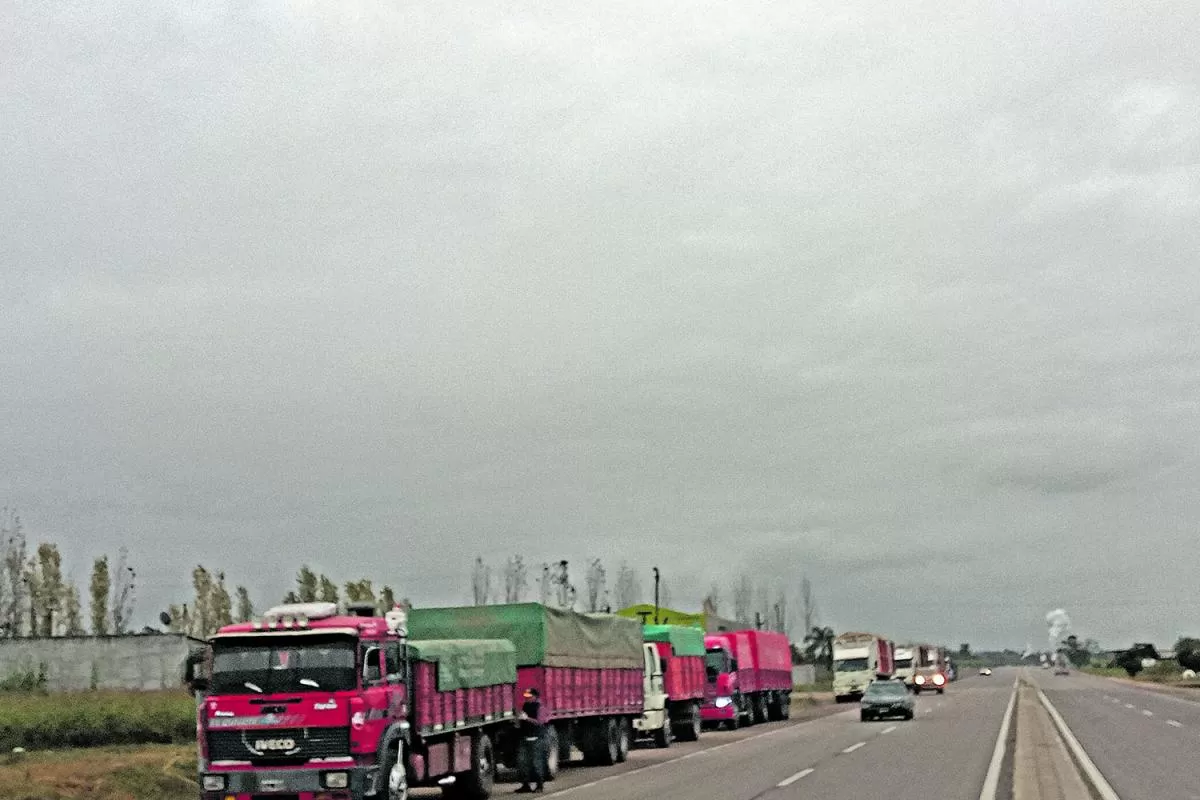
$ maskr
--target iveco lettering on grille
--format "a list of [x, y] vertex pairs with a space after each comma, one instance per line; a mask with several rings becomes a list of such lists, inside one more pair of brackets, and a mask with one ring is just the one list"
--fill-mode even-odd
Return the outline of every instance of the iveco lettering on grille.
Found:
[[259, 739], [254, 743], [253, 750], [260, 753], [264, 751], [279, 752], [291, 752], [297, 749], [295, 740], [290, 738], [279, 738], [277, 739]]

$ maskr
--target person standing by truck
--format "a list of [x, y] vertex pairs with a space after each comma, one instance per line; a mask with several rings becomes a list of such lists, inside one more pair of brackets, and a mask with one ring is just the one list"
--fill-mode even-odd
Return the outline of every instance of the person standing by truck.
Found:
[[522, 739], [519, 760], [522, 783], [515, 793], [543, 793], [548, 770], [548, 750], [545, 726], [541, 719], [541, 709], [540, 696], [537, 689], [529, 688], [524, 694], [525, 699], [519, 720], [520, 730]]

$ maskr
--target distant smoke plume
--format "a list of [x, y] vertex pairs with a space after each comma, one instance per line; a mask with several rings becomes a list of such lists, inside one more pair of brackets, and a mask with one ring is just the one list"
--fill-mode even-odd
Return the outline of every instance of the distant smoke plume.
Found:
[[1047, 613], [1045, 618], [1048, 628], [1048, 637], [1052, 653], [1057, 650], [1063, 638], [1071, 628], [1071, 619], [1064, 609], [1059, 608]]

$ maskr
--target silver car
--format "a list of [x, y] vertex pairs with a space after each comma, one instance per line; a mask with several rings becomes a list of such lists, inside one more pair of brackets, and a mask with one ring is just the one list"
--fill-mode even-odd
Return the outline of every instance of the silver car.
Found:
[[915, 700], [909, 693], [906, 686], [902, 681], [884, 680], [876, 680], [867, 685], [860, 704], [860, 721], [898, 717], [912, 721], [915, 713]]

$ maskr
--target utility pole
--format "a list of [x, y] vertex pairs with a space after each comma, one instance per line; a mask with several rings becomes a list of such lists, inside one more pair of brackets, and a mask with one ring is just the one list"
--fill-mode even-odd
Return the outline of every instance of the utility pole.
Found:
[[658, 567], [653, 567], [654, 581], [654, 624], [659, 624], [660, 583], [660, 571]]

